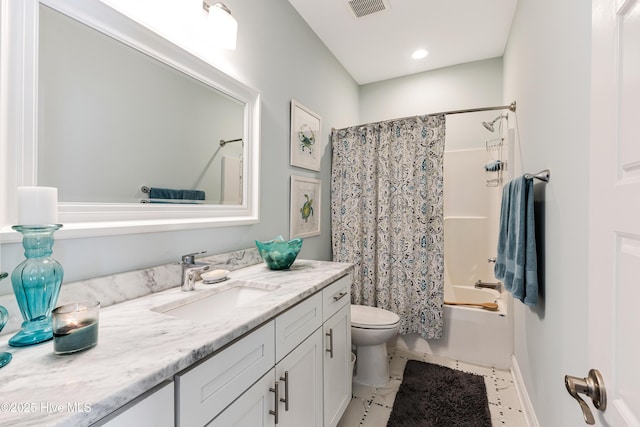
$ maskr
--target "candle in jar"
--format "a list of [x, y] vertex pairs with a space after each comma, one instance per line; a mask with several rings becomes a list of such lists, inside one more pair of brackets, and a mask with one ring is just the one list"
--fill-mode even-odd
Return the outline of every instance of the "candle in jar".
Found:
[[58, 192], [57, 188], [51, 187], [43, 187], [32, 186], [28, 187], [17, 187], [18, 203], [18, 224], [23, 225], [45, 225], [58, 223]]
[[98, 322], [94, 319], [89, 319], [76, 323], [70, 323], [53, 332], [54, 342], [54, 352], [57, 354], [63, 354], [75, 352], [91, 348], [97, 344], [98, 334]]
[[100, 304], [97, 300], [92, 302], [76, 303], [61, 306], [56, 308], [52, 313], [53, 338], [54, 350], [54, 354], [68, 354], [94, 347], [97, 343], [98, 339], [99, 311]]

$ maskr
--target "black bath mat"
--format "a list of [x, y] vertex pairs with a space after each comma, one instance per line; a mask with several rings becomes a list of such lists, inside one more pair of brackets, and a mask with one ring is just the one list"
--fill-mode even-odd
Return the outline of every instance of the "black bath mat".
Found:
[[387, 427], [491, 427], [491, 418], [484, 380], [482, 376], [468, 373], [429, 363], [409, 360], [405, 368], [403, 380], [395, 399], [391, 415]]

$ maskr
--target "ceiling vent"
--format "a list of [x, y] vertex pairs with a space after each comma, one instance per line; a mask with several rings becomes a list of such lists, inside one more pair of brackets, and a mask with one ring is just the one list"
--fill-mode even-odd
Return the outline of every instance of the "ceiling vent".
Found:
[[389, 4], [387, 0], [349, 0], [348, 3], [352, 11], [357, 18], [359, 18], [389, 9]]

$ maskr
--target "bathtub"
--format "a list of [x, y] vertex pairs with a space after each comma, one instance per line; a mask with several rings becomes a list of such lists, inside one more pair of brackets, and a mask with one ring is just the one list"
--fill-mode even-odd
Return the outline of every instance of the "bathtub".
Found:
[[[396, 341], [398, 346], [413, 350], [477, 364], [505, 369], [511, 367], [511, 357], [513, 350], [513, 329], [511, 316], [512, 298], [509, 292], [500, 292], [490, 289], [477, 289], [472, 285], [478, 280], [485, 282], [497, 282], [493, 273], [493, 264], [487, 262], [488, 258], [495, 256], [496, 245], [493, 219], [487, 216], [445, 216], [444, 221], [445, 244], [444, 251], [444, 291], [445, 301], [470, 302], [497, 302], [499, 311], [491, 311], [473, 307], [445, 305], [443, 310], [444, 324], [443, 338], [439, 340], [425, 340], [417, 334], [397, 336]], [[466, 197], [461, 197], [461, 201], [467, 201]]]
[[439, 340], [425, 340], [418, 334], [398, 335], [395, 342], [397, 346], [411, 350], [486, 366], [491, 366], [502, 369], [509, 369], [511, 365], [511, 357], [513, 350], [513, 329], [512, 322], [508, 314], [512, 301], [511, 295], [505, 292], [500, 293], [490, 289], [476, 289], [471, 286], [452, 286], [450, 290], [463, 297], [465, 303], [474, 298], [476, 302], [497, 302], [499, 311], [490, 311], [479, 308], [445, 305], [443, 310], [444, 322], [443, 338]]
[[479, 289], [468, 286], [453, 285], [445, 287], [445, 301], [458, 302], [480, 303], [487, 302], [500, 302], [500, 292], [496, 290], [484, 288]]

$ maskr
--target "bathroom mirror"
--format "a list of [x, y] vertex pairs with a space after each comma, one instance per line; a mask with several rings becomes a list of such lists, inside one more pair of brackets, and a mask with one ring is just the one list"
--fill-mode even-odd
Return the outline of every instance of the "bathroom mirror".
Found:
[[[242, 205], [242, 176], [244, 103], [203, 82], [98, 31], [46, 6], [39, 6], [38, 118], [38, 185], [57, 187], [60, 202], [134, 203], [151, 200], [149, 193], [141, 191], [143, 187], [198, 190], [203, 197], [203, 203]], [[236, 140], [232, 143], [219, 142]]]
[[[61, 221], [67, 230], [113, 229], [113, 233], [144, 231], [170, 224], [172, 229], [257, 222], [259, 130], [259, 93], [98, 0], [42, 0], [28, 2], [9, 10], [9, 18], [21, 16], [24, 26], [10, 28], [11, 40], [22, 38], [24, 47], [22, 87], [35, 94], [33, 106], [28, 100], [14, 98], [21, 105], [26, 124], [14, 130], [23, 138], [4, 141], [8, 152], [23, 155], [22, 160], [6, 178], [5, 223], [15, 217], [10, 201], [18, 185], [36, 185], [58, 187]], [[182, 190], [196, 190], [200, 197], [168, 200], [151, 198], [148, 189], [154, 187]], [[14, 168], [7, 162], [8, 172]], [[34, 136], [28, 127], [31, 121]]]

